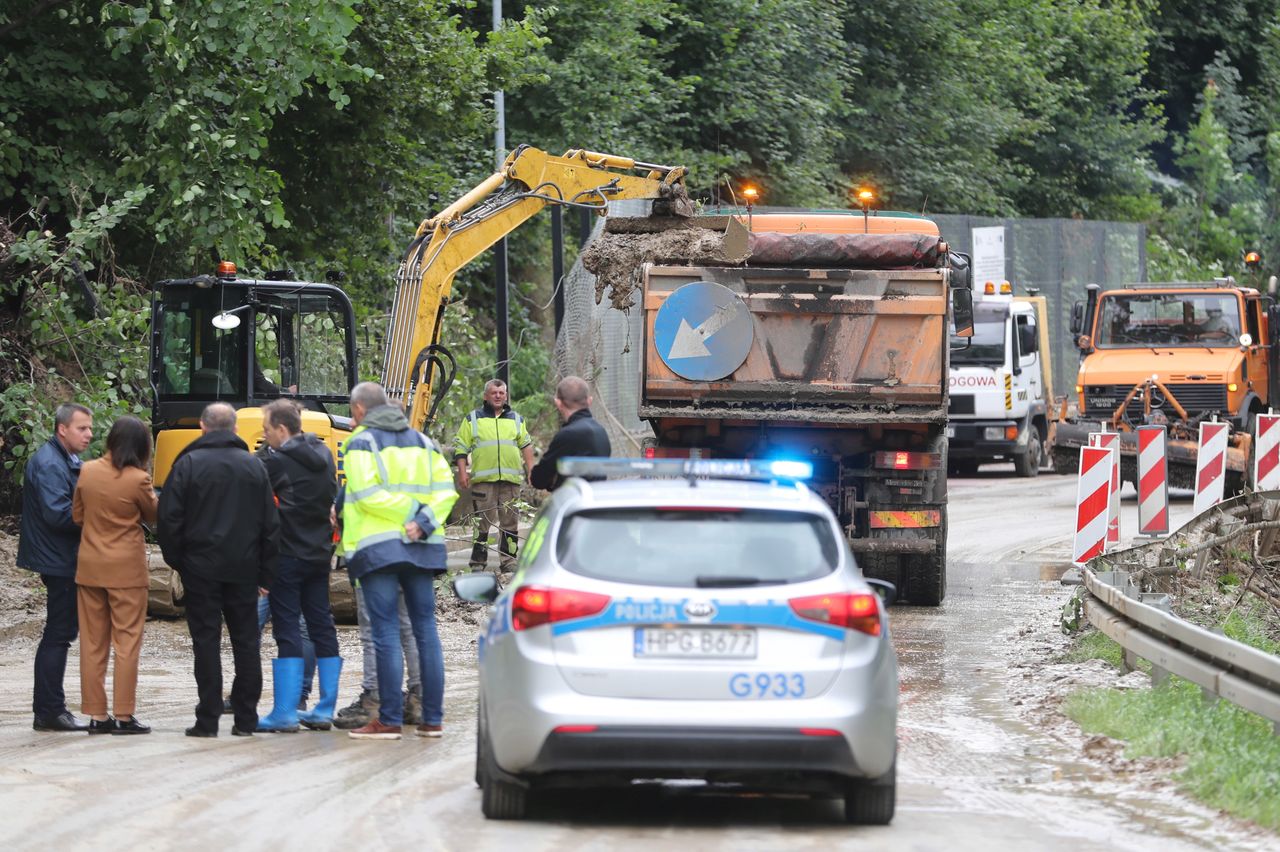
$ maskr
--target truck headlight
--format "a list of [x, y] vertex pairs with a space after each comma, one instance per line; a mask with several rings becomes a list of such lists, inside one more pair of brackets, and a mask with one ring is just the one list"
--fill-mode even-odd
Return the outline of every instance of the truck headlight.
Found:
[[1005, 433], [1004, 427], [1000, 426], [990, 426], [984, 428], [984, 439], [990, 441], [999, 441], [1004, 439]]

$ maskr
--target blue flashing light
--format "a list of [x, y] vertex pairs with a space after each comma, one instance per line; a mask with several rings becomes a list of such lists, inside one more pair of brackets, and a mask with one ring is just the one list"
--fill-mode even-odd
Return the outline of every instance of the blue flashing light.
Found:
[[812, 478], [814, 466], [808, 461], [785, 460], [710, 459], [662, 459], [567, 457], [557, 461], [557, 471], [564, 476], [597, 477], [622, 476], [663, 478], [690, 477], [755, 480], [802, 480]]
[[811, 462], [792, 460], [777, 460], [770, 463], [771, 472], [778, 477], [792, 479], [810, 479], [813, 474], [813, 466]]

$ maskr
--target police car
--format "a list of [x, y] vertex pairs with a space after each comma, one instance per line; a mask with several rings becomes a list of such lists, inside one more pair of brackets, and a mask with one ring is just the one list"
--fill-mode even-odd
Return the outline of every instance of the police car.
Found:
[[531, 791], [667, 782], [757, 793], [801, 793], [843, 799], [845, 818], [852, 823], [888, 824], [894, 813], [898, 676], [885, 605], [893, 587], [862, 577], [828, 504], [798, 480], [812, 470], [808, 463], [717, 460], [563, 459], [559, 471], [569, 477], [536, 516], [512, 581], [501, 592], [492, 574], [457, 577], [454, 591], [466, 600], [493, 604], [479, 636], [479, 709], [476, 777], [486, 818], [522, 819]]

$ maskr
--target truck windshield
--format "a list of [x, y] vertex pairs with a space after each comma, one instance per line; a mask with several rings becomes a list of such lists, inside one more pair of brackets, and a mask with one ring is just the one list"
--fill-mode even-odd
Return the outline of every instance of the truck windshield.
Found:
[[1120, 292], [1104, 294], [1100, 300], [1096, 335], [1098, 346], [1115, 348], [1161, 346], [1166, 347], [1192, 347], [1210, 345], [1230, 345], [1240, 336], [1240, 301], [1232, 294], [1193, 291], [1182, 293], [1138, 293]]
[[726, 585], [785, 584], [814, 579], [832, 573], [838, 561], [836, 534], [824, 518], [806, 513], [749, 509], [723, 509], [703, 510], [644, 507], [583, 512], [567, 518], [557, 540], [557, 558], [568, 571], [605, 580], [661, 586], [694, 587], [722, 583]]

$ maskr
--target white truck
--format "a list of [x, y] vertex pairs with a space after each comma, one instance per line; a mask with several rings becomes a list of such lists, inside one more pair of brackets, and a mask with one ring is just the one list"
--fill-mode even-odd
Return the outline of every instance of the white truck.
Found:
[[1047, 303], [1043, 296], [1014, 297], [1007, 282], [998, 289], [989, 284], [974, 302], [974, 334], [970, 341], [952, 337], [948, 411], [949, 469], [955, 475], [974, 475], [981, 464], [1012, 459], [1019, 477], [1035, 477], [1050, 454], [1053, 431], [1049, 408], [1053, 398], [1048, 340]]

